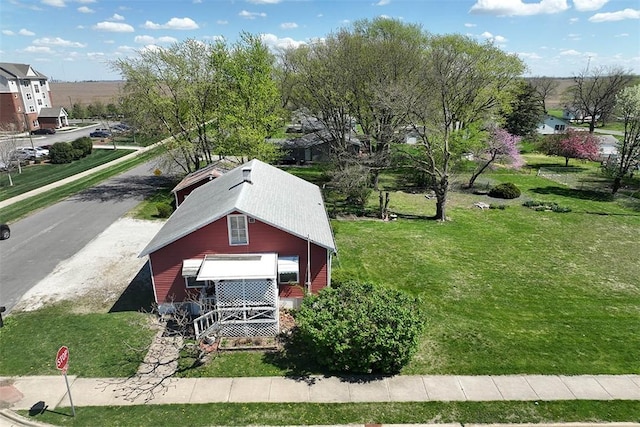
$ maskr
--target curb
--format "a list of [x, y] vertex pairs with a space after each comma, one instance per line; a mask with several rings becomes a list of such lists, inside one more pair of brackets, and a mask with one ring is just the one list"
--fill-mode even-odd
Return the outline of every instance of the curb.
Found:
[[11, 426], [40, 427], [47, 427], [52, 425], [46, 424], [26, 418], [8, 409], [2, 409], [0, 412], [0, 426]]

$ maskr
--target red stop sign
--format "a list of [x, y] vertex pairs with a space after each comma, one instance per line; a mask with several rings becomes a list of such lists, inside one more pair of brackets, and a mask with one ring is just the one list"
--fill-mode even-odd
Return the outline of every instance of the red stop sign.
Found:
[[69, 351], [67, 347], [66, 346], [62, 346], [58, 351], [56, 357], [56, 369], [66, 371], [68, 365], [69, 357]]

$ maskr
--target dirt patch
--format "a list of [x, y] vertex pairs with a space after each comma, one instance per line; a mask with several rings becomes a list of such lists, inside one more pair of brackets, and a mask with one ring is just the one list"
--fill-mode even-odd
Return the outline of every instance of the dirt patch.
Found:
[[92, 103], [100, 102], [104, 104], [115, 103], [125, 82], [119, 81], [96, 81], [94, 82], [51, 82], [49, 83], [53, 105], [55, 107], [61, 107], [70, 108], [73, 104], [78, 103], [85, 106]]

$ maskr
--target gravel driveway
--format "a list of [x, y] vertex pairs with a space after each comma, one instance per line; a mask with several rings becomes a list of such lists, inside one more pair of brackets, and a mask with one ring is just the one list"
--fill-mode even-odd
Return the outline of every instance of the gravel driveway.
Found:
[[140, 252], [161, 228], [164, 222], [140, 220], [124, 217], [115, 222], [72, 257], [59, 263], [53, 271], [25, 294], [15, 307], [15, 311], [30, 311], [38, 309], [49, 303], [65, 300], [77, 300], [92, 301], [94, 306], [108, 306], [115, 302], [147, 261], [147, 257], [137, 258]]

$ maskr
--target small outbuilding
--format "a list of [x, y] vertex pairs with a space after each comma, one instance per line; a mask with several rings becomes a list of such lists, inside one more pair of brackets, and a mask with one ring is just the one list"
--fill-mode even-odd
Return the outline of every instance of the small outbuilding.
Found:
[[198, 317], [194, 321], [197, 337], [203, 337], [212, 331], [221, 336], [272, 336], [278, 333], [280, 307], [296, 307], [307, 292], [315, 293], [331, 284], [331, 262], [336, 249], [332, 232], [319, 187], [280, 169], [257, 160], [253, 160], [193, 189], [139, 256], [149, 256], [155, 300], [162, 312], [169, 312], [179, 306], [185, 307]]

